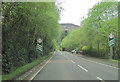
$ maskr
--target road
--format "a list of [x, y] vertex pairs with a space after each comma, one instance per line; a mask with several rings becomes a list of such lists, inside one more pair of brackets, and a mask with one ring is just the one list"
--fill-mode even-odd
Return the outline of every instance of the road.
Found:
[[34, 78], [33, 80], [100, 80], [104, 82], [106, 80], [118, 80], [118, 69], [111, 66], [106, 65], [97, 63], [98, 62], [88, 60], [80, 57], [76, 56], [73, 54], [63, 51], [55, 51], [53, 55], [49, 61]]

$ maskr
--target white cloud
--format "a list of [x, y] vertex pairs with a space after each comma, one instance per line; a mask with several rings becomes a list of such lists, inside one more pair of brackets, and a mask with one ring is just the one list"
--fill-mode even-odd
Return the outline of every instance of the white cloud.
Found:
[[65, 1], [62, 5], [65, 10], [62, 12], [61, 20], [58, 22], [63, 23], [71, 23], [75, 24], [80, 25], [81, 19], [82, 17], [87, 15], [88, 13], [89, 8], [92, 8], [96, 3], [102, 1], [100, 0], [63, 0]]

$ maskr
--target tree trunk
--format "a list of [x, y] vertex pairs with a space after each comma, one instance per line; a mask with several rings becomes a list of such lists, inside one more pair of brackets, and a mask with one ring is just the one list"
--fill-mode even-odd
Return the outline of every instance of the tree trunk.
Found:
[[99, 39], [98, 41], [98, 51], [99, 49]]

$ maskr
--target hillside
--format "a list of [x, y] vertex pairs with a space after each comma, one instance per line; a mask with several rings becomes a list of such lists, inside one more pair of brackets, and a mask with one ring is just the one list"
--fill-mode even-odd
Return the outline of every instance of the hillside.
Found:
[[70, 31], [75, 30], [73, 29], [78, 29], [78, 27], [80, 26], [69, 23], [62, 23], [61, 26], [61, 30], [66, 30], [66, 29]]

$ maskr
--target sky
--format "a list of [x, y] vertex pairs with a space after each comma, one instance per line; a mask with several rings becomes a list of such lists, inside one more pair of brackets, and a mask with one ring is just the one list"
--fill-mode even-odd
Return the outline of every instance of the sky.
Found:
[[90, 8], [91, 8], [97, 3], [101, 1], [102, 0], [64, 0], [63, 4], [62, 2], [62, 6], [64, 9], [64, 11], [62, 11], [60, 19], [62, 19], [58, 22], [61, 23], [72, 23], [76, 25], [80, 25], [80, 22], [83, 20], [81, 18], [85, 16], [86, 17], [88, 13], [89, 9]]

